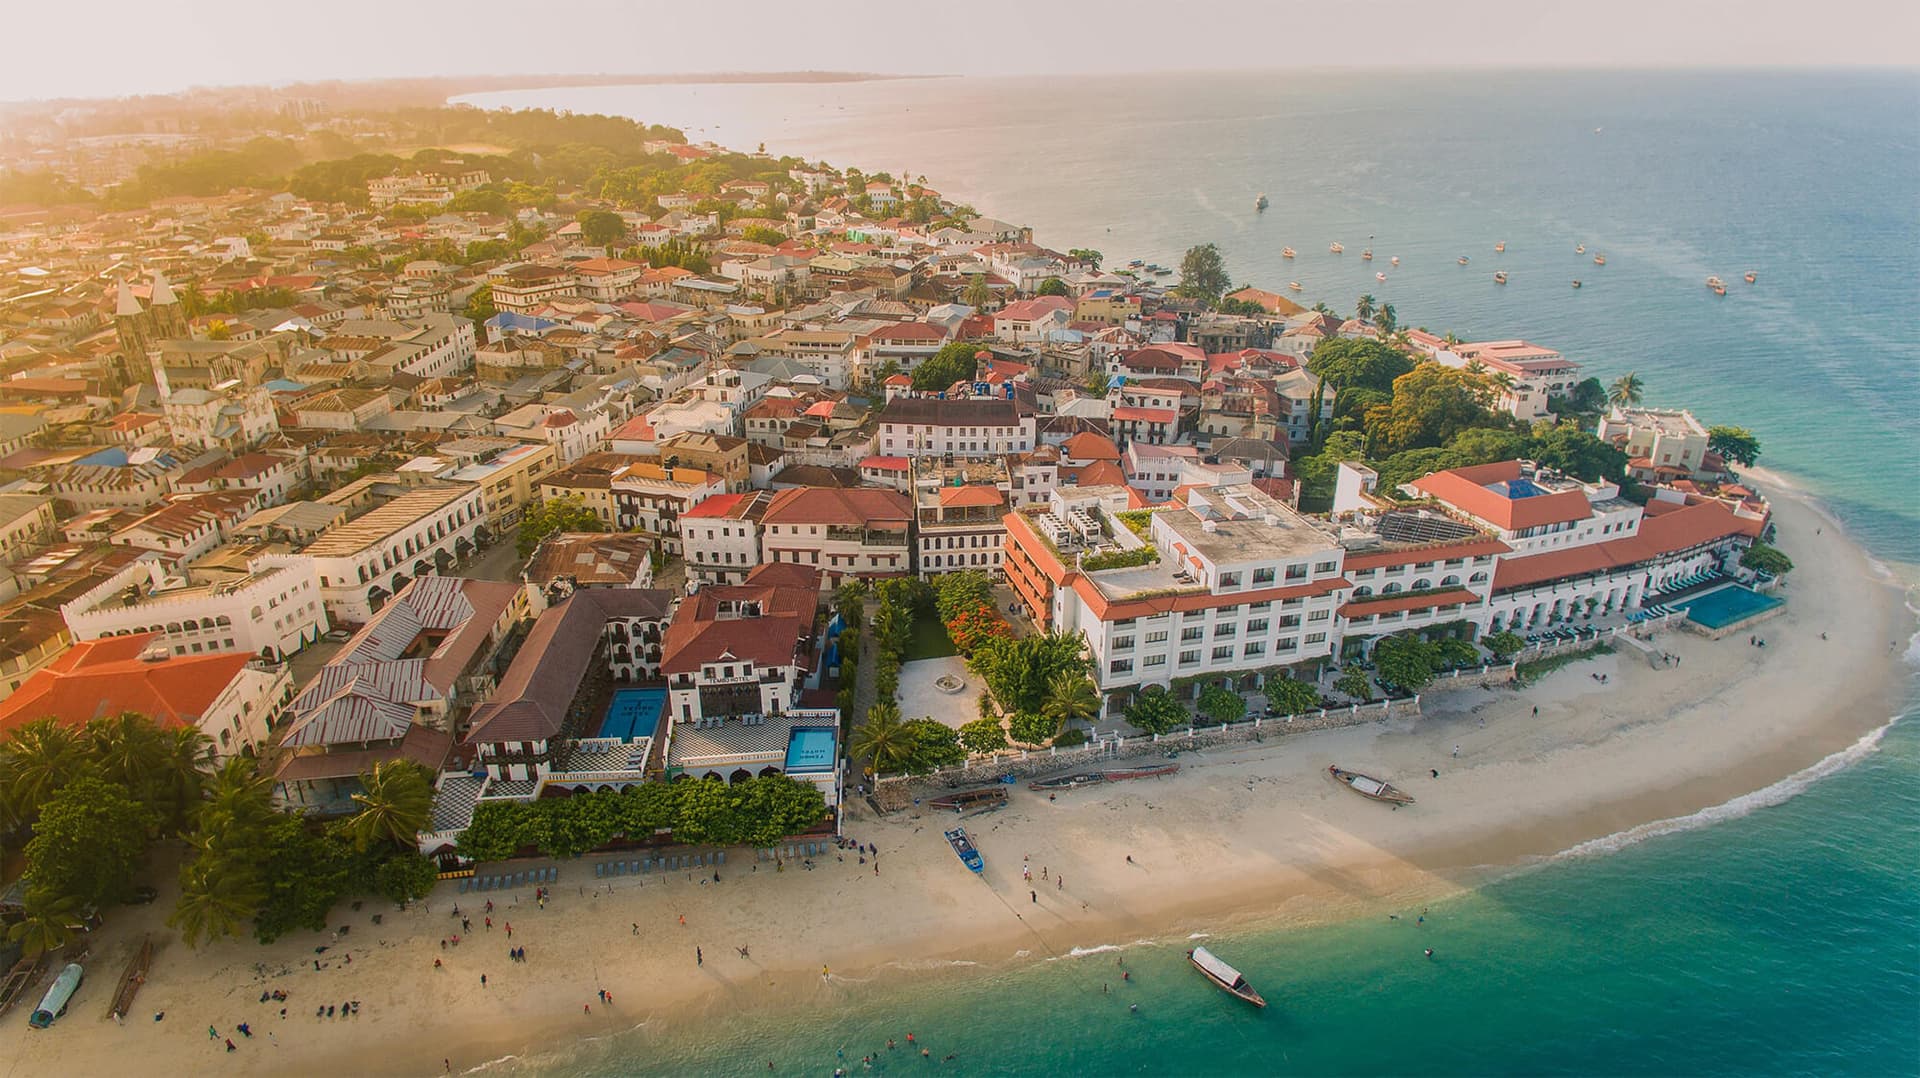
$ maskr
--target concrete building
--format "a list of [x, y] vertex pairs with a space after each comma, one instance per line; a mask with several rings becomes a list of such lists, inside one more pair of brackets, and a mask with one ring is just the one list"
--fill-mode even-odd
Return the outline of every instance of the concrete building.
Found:
[[761, 522], [773, 495], [763, 490], [742, 494], [720, 494], [707, 498], [682, 515], [680, 523], [688, 581], [704, 584], [739, 584], [753, 568], [762, 563]]
[[802, 565], [820, 569], [822, 586], [830, 589], [851, 578], [869, 580], [908, 575], [913, 570], [910, 534], [914, 514], [912, 502], [894, 491], [877, 489], [793, 488], [775, 493], [762, 517], [762, 551], [766, 563]]
[[52, 540], [57, 531], [52, 499], [43, 495], [27, 494], [0, 494], [0, 566], [25, 557]]
[[330, 627], [313, 561], [303, 555], [263, 554], [253, 559], [245, 575], [169, 567], [165, 560], [152, 555], [133, 562], [60, 609], [75, 640], [147, 634], [177, 655], [239, 651], [278, 660], [318, 640]]
[[314, 562], [329, 617], [354, 626], [366, 623], [383, 602], [392, 597], [415, 578], [443, 572], [473, 553], [493, 537], [486, 527], [482, 489], [472, 485], [451, 485], [414, 489], [322, 533], [303, 553]]
[[1725, 464], [1715, 456], [1713, 466], [1709, 466], [1709, 431], [1689, 411], [1616, 407], [1598, 423], [1597, 436], [1628, 453], [1630, 474], [1645, 482], [1662, 483], [1680, 479], [1718, 478]]
[[945, 400], [905, 397], [888, 400], [881, 412], [873, 453], [885, 456], [912, 456], [929, 454], [960, 457], [997, 456], [1031, 451], [1037, 443], [1036, 422], [1032, 415], [1021, 415], [1015, 402], [1000, 400]]
[[674, 725], [714, 726], [782, 713], [796, 703], [800, 682], [811, 666], [814, 617], [819, 597], [819, 572], [810, 566], [768, 565], [757, 568], [741, 585], [709, 585], [682, 602], [665, 634], [662, 670], [668, 685], [667, 716]]

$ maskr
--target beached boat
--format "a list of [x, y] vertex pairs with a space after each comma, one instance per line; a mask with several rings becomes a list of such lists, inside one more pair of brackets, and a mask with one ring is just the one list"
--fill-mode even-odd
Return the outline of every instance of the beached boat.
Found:
[[1171, 275], [1173, 271], [1171, 269], [1163, 267], [1155, 267], [1150, 270], [1153, 275], [1162, 277]]
[[1106, 782], [1106, 773], [1097, 771], [1079, 773], [1036, 781], [1029, 783], [1029, 789], [1041, 792], [1055, 792], [1065, 789], [1072, 789]]
[[1188, 952], [1188, 956], [1193, 966], [1224, 991], [1258, 1007], [1265, 1008], [1266, 1002], [1239, 971], [1214, 955], [1203, 946], [1198, 946]]
[[45, 1029], [66, 1011], [68, 1003], [84, 979], [84, 968], [78, 964], [69, 964], [57, 976], [38, 1006], [31, 1014], [29, 1020], [30, 1028]]
[[1387, 280], [1387, 278], [1384, 272], [1376, 272], [1375, 277], [1377, 281], [1383, 282]]
[[1414, 803], [1414, 798], [1383, 781], [1360, 773], [1343, 770], [1336, 765], [1329, 765], [1328, 772], [1333, 778], [1368, 798], [1398, 805]]
[[1130, 268], [1141, 268], [1145, 265], [1143, 260], [1139, 259], [1133, 259], [1126, 264]]
[[1503, 241], [1496, 243], [1495, 248], [1496, 253], [1504, 253], [1506, 245]]
[[1296, 251], [1290, 247], [1283, 247], [1282, 256], [1287, 259], [1292, 259], [1296, 257]]
[[1337, 254], [1343, 253], [1344, 249], [1343, 245], [1337, 242], [1335, 242], [1329, 245], [1329, 252]]
[[1302, 291], [1302, 285], [1297, 281], [1291, 281], [1288, 286], [1291, 291], [1298, 292]]
[[950, 810], [962, 815], [994, 811], [1007, 806], [1009, 800], [1006, 785], [995, 786], [958, 792], [930, 799], [928, 803], [931, 807]]
[[1708, 276], [1706, 279], [1706, 286], [1710, 288], [1724, 288], [1724, 282], [1718, 276]]
[[1268, 196], [1263, 192], [1256, 197], [1255, 204], [1256, 211], [1263, 211], [1268, 208], [1269, 204]]
[[969, 870], [976, 874], [984, 874], [984, 863], [981, 855], [971, 842], [964, 828], [955, 828], [944, 832], [946, 838], [956, 854]]
[[1744, 276], [1745, 283], [1752, 284], [1756, 283], [1757, 277], [1756, 272], [1749, 271]]
[[1508, 276], [1505, 271], [1497, 271], [1493, 276], [1494, 281], [1498, 284], [1506, 284], [1508, 280]]
[[1373, 257], [1373, 253], [1371, 249], [1364, 249], [1361, 255], [1362, 260], [1367, 261], [1372, 261]]
[[1594, 258], [1594, 264], [1601, 266], [1606, 265], [1606, 257], [1602, 254], [1597, 254]]
[[1107, 781], [1112, 781], [1165, 776], [1179, 772], [1180, 765], [1176, 763], [1160, 763], [1139, 765], [1127, 767], [1106, 769], [1101, 773]]

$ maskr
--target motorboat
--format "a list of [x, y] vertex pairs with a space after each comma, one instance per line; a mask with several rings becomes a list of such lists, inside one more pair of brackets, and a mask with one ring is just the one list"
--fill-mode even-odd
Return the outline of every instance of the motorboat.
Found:
[[1756, 272], [1750, 271], [1743, 276], [1746, 283], [1751, 284], [1756, 283], [1757, 277]]
[[1399, 266], [1401, 259], [1397, 256], [1390, 257], [1390, 264], [1394, 266]]
[[1505, 285], [1508, 280], [1508, 274], [1504, 271], [1496, 271], [1493, 276], [1495, 283]]
[[1302, 291], [1302, 285], [1297, 281], [1292, 281], [1287, 285], [1291, 291], [1298, 292]]
[[1335, 765], [1329, 765], [1328, 772], [1332, 777], [1367, 798], [1399, 805], [1413, 804], [1414, 798], [1386, 782], [1361, 773], [1344, 770]]
[[1718, 276], [1708, 276], [1705, 283], [1710, 289], [1719, 288], [1724, 288], [1724, 282]]
[[1364, 249], [1361, 255], [1362, 261], [1372, 261], [1373, 257], [1373, 253], [1371, 249]]
[[1587, 249], [1583, 243], [1576, 246], [1576, 254], [1585, 254]]
[[977, 875], [984, 875], [984, 862], [982, 856], [973, 845], [964, 828], [958, 827], [944, 832], [946, 838], [953, 850], [966, 867]]
[[1463, 266], [1469, 264], [1470, 260], [1468, 256], [1460, 256], [1457, 260], [1458, 264]]
[[1384, 272], [1376, 272], [1375, 277], [1377, 281], [1383, 282], [1387, 280], [1387, 278]]
[[1176, 763], [1160, 763], [1139, 765], [1120, 768], [1109, 768], [1102, 772], [1107, 781], [1120, 781], [1139, 778], [1160, 777], [1177, 773], [1181, 766]]
[[1597, 254], [1594, 258], [1594, 264], [1601, 266], [1606, 265], [1606, 257], [1602, 254]]
[[1290, 247], [1283, 247], [1282, 256], [1287, 259], [1292, 259], [1296, 257], [1296, 251]]
[[1260, 193], [1256, 198], [1254, 205], [1257, 212], [1263, 211], [1268, 208], [1269, 204], [1268, 196], [1264, 193]]
[[1055, 792], [1061, 790], [1068, 790], [1106, 782], [1106, 773], [1096, 771], [1079, 773], [1036, 781], [1029, 783], [1029, 789], [1041, 792]]
[[1496, 253], [1504, 253], [1507, 245], [1502, 241], [1495, 244], [1495, 249]]
[[929, 799], [928, 804], [934, 808], [949, 810], [964, 815], [996, 811], [1007, 806], [1009, 799], [1007, 789], [1003, 784], [990, 787], [961, 791]]
[[1343, 253], [1344, 249], [1343, 245], [1337, 242], [1335, 242], [1329, 245], [1329, 252], [1337, 254]]
[[1255, 1006], [1263, 1008], [1268, 1004], [1237, 969], [1215, 956], [1203, 946], [1198, 946], [1188, 952], [1188, 956], [1193, 966], [1222, 990]]
[[1572, 288], [1577, 289], [1582, 288], [1582, 282], [1578, 279], [1574, 279], [1572, 282]]

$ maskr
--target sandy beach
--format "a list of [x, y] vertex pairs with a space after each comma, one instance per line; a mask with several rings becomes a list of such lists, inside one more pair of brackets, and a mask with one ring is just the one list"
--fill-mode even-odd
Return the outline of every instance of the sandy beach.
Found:
[[[743, 853], [705, 884], [682, 875], [594, 881], [591, 859], [566, 866], [544, 911], [527, 888], [494, 896], [493, 929], [483, 927], [482, 899], [441, 890], [426, 905], [401, 914], [374, 902], [333, 914], [348, 936], [301, 936], [266, 947], [233, 939], [190, 951], [164, 925], [172, 888], [154, 906], [121, 909], [95, 941], [87, 980], [67, 1017], [45, 1032], [26, 1031], [24, 1011], [9, 1016], [0, 1051], [8, 1072], [124, 1073], [132, 1062], [161, 1073], [435, 1074], [558, 1047], [571, 1039], [797, 1001], [830, 1002], [856, 983], [912, 978], [957, 959], [996, 967], [1116, 941], [1278, 919], [1325, 920], [1440, 896], [1590, 841], [1726, 803], [1842, 752], [1891, 719], [1909, 682], [1902, 656], [1914, 627], [1900, 590], [1815, 507], [1772, 485], [1781, 545], [1795, 558], [1786, 614], [1756, 629], [1769, 646], [1669, 632], [1656, 645], [1681, 657], [1679, 667], [1654, 666], [1632, 648], [1571, 664], [1530, 688], [1429, 693], [1421, 717], [1182, 755], [1179, 775], [1047, 797], [1020, 788], [1008, 810], [968, 822], [989, 866], [984, 883], [963, 870], [938, 834], [951, 816], [850, 814], [846, 833], [882, 850], [876, 865], [849, 858], [777, 873]], [[104, 1017], [116, 975], [145, 932], [157, 943], [153, 971], [124, 1027]], [[1334, 762], [1391, 779], [1419, 801], [1398, 812], [1337, 787], [1323, 772]], [[314, 1008], [359, 999], [357, 1017], [316, 1019]], [[285, 1018], [258, 996], [275, 988], [289, 993]], [[474, 929], [443, 952], [441, 939], [461, 932], [455, 901]], [[509, 961], [508, 947], [525, 946], [528, 962]]]

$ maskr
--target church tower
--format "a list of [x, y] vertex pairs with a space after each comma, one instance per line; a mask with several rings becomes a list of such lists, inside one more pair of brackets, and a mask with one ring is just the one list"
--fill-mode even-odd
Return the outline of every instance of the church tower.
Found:
[[188, 338], [189, 334], [184, 308], [163, 274], [156, 271], [152, 278], [149, 303], [144, 308], [126, 281], [118, 283], [114, 321], [117, 340], [122, 357], [123, 379], [129, 385], [153, 384], [154, 376], [150, 353], [161, 341]]

